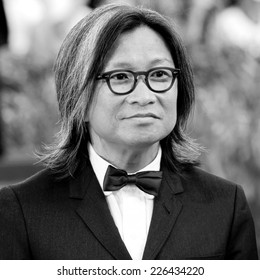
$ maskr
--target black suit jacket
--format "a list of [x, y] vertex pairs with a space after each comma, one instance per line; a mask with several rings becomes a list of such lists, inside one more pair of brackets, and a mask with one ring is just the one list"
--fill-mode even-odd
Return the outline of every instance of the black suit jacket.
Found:
[[[100, 260], [119, 259], [123, 260], [131, 258], [122, 240], [111, 215], [104, 195], [99, 185], [91, 166], [89, 164], [84, 173], [76, 178], [57, 182], [49, 170], [44, 170], [20, 184], [0, 189], [0, 259], [77, 259]], [[163, 168], [163, 179], [159, 194], [155, 199], [152, 219], [143, 258], [145, 259], [258, 259], [257, 253], [254, 225], [242, 188], [232, 183], [195, 168], [185, 173], [180, 176], [171, 172], [167, 168]]]

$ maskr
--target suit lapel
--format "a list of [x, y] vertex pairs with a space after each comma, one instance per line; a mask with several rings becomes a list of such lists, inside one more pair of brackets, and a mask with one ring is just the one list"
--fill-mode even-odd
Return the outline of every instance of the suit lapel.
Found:
[[163, 178], [158, 197], [155, 198], [154, 205], [154, 209], [145, 249], [143, 259], [155, 259], [173, 228], [176, 221], [181, 211], [182, 207], [182, 203], [176, 198], [176, 194], [184, 191], [181, 184], [180, 179], [177, 175], [170, 173], [167, 168], [163, 168]]
[[116, 259], [131, 259], [131, 258], [121, 238], [117, 228], [111, 215], [104, 195], [100, 187], [96, 177], [90, 165], [88, 165], [84, 174], [75, 180], [71, 182], [70, 187], [70, 198], [75, 199], [79, 199], [81, 200], [76, 210], [76, 211], [83, 221], [92, 232], [99, 241], [110, 253]]
[[[92, 232], [99, 241], [110, 253], [115, 259], [125, 260], [131, 258], [122, 240], [112, 217], [105, 198], [90, 164], [89, 164], [83, 174], [70, 182], [70, 198], [76, 202], [76, 211], [86, 225]], [[176, 194], [183, 192], [183, 190], [179, 176], [169, 172], [167, 168], [162, 168], [163, 172], [163, 179], [159, 195], [155, 199], [152, 219], [143, 256], [143, 259], [155, 259], [163, 246], [173, 228], [182, 208], [182, 203], [177, 199]]]

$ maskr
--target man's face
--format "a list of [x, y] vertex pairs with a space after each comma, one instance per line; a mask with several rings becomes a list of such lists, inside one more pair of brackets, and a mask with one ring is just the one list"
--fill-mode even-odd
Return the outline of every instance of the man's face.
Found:
[[[139, 78], [136, 88], [131, 93], [124, 95], [115, 95], [109, 88], [105, 80], [100, 80], [95, 93], [95, 97], [89, 111], [87, 120], [93, 146], [99, 150], [103, 147], [109, 148], [130, 149], [146, 148], [157, 143], [172, 131], [176, 123], [177, 111], [176, 105], [177, 101], [177, 79], [172, 88], [162, 93], [158, 93], [151, 91], [139, 76]], [[152, 68], [157, 67], [174, 67], [172, 57], [162, 38], [154, 31], [148, 27], [143, 26], [121, 35], [118, 44], [106, 66], [104, 72], [120, 69], [136, 71], [147, 71]]]

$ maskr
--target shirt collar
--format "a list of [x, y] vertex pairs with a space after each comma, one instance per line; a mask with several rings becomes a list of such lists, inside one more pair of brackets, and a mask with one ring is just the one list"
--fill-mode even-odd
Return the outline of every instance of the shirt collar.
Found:
[[[113, 165], [98, 155], [91, 144], [89, 142], [88, 145], [89, 158], [95, 174], [102, 189], [103, 190], [103, 182], [108, 166]], [[143, 171], [159, 171], [160, 169], [161, 158], [162, 152], [160, 145], [159, 148], [157, 155], [153, 161], [142, 169], [136, 172], [135, 173]], [[105, 195], [108, 195], [112, 192], [106, 192], [102, 191], [104, 192]]]

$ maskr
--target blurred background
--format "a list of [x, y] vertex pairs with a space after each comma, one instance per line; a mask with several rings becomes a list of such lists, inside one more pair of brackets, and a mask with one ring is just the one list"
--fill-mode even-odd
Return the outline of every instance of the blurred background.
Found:
[[106, 1], [94, 0], [0, 0], [0, 187], [26, 178], [42, 168], [36, 161], [34, 155], [35, 150], [40, 150], [43, 143], [47, 144], [53, 141], [55, 133], [59, 130], [58, 113], [52, 67], [60, 45], [69, 29], [85, 15], [98, 6], [108, 3], [122, 2], [134, 5], [140, 5], [154, 9], [167, 16], [173, 20], [187, 47], [193, 65], [195, 76], [197, 104], [188, 130], [207, 150], [201, 157], [202, 167], [208, 171], [243, 185], [255, 221], [258, 243], [260, 249], [260, 0], [165, 0], [161, 1], [151, 0]]

